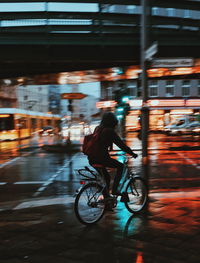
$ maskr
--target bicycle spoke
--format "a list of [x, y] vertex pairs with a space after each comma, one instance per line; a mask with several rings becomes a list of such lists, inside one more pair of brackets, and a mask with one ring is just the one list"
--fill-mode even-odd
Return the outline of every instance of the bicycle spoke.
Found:
[[75, 202], [75, 211], [78, 218], [81, 222], [87, 224], [91, 224], [97, 222], [102, 216], [104, 211], [105, 205], [104, 203], [100, 203], [99, 200], [101, 197], [104, 198], [102, 195], [101, 190], [101, 186], [100, 186], [96, 184], [92, 183], [83, 187], [81, 191], [79, 193]]

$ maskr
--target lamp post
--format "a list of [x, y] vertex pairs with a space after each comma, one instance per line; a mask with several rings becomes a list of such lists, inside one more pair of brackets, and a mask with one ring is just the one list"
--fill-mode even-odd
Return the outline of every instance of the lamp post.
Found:
[[142, 174], [147, 183], [147, 187], [148, 185], [149, 169], [148, 150], [148, 141], [149, 119], [149, 109], [147, 104], [148, 98], [148, 80], [147, 71], [148, 63], [146, 57], [146, 51], [149, 45], [149, 37], [148, 35], [150, 27], [149, 26], [149, 20], [151, 9], [150, 4], [150, 0], [142, 0], [141, 3], [142, 6], [141, 11], [141, 68], [142, 70], [141, 77], [142, 95], [143, 103], [141, 111], [141, 116], [142, 132], [141, 136], [142, 140]]
[[[31, 111], [33, 108], [38, 102], [37, 100], [30, 100], [28, 101], [27, 102], [27, 110]], [[28, 121], [29, 133], [30, 138], [32, 135], [32, 125], [31, 118], [27, 118]]]

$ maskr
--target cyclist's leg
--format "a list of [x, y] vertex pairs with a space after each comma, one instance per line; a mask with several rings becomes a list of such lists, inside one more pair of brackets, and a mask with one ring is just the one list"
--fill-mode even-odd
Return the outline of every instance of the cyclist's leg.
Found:
[[117, 194], [117, 190], [119, 185], [120, 179], [121, 181], [124, 165], [124, 164], [114, 159], [110, 158], [109, 160], [105, 162], [106, 167], [114, 168], [118, 169], [117, 170], [114, 180], [112, 189], [112, 193], [113, 195]]
[[94, 167], [93, 164], [97, 164], [104, 165], [104, 163], [99, 161], [89, 159], [89, 163], [92, 167], [93, 165], [94, 170], [95, 168], [96, 170], [99, 174], [103, 176], [106, 184], [106, 187], [103, 192], [104, 196], [107, 197], [109, 196], [110, 182], [110, 175], [105, 167], [97, 168], [99, 167]]
[[98, 173], [102, 174], [105, 180], [106, 184], [106, 188], [104, 189], [103, 193], [105, 196], [106, 197], [110, 196], [109, 195], [110, 183], [110, 175], [105, 167], [103, 168], [96, 168], [95, 166], [95, 170], [96, 169]]

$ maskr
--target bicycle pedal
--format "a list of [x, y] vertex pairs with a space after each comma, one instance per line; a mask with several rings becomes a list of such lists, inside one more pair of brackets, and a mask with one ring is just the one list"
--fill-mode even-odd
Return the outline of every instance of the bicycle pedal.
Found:
[[129, 193], [124, 193], [126, 192], [122, 193], [121, 197], [120, 202], [129, 202], [130, 200], [128, 194]]

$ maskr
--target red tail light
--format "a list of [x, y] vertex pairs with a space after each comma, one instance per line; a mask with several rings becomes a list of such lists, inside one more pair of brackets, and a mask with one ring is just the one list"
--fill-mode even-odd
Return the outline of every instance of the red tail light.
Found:
[[85, 184], [85, 181], [80, 181], [80, 184], [83, 185]]

